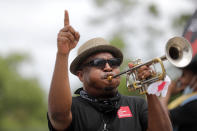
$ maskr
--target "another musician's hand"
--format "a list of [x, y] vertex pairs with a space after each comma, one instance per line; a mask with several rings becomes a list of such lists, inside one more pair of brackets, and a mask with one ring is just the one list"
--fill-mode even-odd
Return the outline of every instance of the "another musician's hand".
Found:
[[168, 92], [171, 94], [177, 94], [184, 90], [186, 87], [186, 85], [181, 84], [179, 80], [175, 80], [177, 81], [171, 81], [171, 83], [168, 88]]
[[58, 34], [57, 43], [58, 49], [58, 53], [63, 54], [67, 54], [69, 53], [71, 49], [75, 48], [79, 40], [80, 36], [80, 34], [74, 30], [72, 26], [70, 26], [69, 22], [69, 18], [68, 11], [65, 11], [64, 26], [64, 28], [60, 30], [60, 32]]
[[[194, 75], [188, 84], [185, 84], [181, 83], [181, 79], [180, 81], [181, 78], [178, 79], [178, 80], [171, 82], [170, 87], [169, 85], [169, 90], [171, 93], [172, 94], [177, 94], [184, 90], [187, 86], [188, 87], [189, 84], [190, 88], [194, 89], [194, 91], [197, 87], [197, 82], [196, 84], [197, 78], [196, 74], [195, 77]], [[183, 77], [182, 75], [181, 77]]]

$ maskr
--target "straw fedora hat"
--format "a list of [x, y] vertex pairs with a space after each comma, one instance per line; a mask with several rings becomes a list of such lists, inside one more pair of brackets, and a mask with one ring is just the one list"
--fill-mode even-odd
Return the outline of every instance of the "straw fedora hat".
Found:
[[114, 46], [110, 45], [111, 44], [102, 38], [98, 37], [99, 38], [94, 38], [89, 40], [86, 42], [80, 47], [79, 47], [78, 51], [77, 56], [72, 62], [70, 66], [70, 70], [72, 74], [77, 75], [78, 68], [79, 68], [83, 61], [87, 59], [90, 56], [97, 53], [102, 52], [107, 52], [111, 53], [114, 57], [122, 59], [121, 60], [121, 64], [123, 59], [123, 55], [122, 53], [119, 49]]

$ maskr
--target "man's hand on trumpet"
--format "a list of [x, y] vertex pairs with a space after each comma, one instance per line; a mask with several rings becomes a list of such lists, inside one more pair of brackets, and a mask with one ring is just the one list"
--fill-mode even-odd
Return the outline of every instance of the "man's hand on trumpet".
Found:
[[[145, 66], [141, 66], [138, 70], [137, 68], [137, 72], [138, 76], [137, 76], [139, 80], [143, 80], [147, 78], [149, 78], [153, 75], [153, 71], [149, 66], [143, 65]], [[130, 62], [131, 63], [128, 63], [129, 68], [133, 68], [134, 66], [134, 64]]]

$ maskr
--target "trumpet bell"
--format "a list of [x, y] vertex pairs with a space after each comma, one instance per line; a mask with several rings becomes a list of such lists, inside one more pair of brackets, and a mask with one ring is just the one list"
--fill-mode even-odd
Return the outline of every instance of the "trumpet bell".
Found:
[[186, 66], [191, 62], [192, 58], [192, 48], [190, 43], [183, 37], [174, 37], [170, 39], [169, 39], [166, 45], [165, 51], [166, 53], [166, 57], [169, 61], [172, 64], [177, 67], [184, 67]]

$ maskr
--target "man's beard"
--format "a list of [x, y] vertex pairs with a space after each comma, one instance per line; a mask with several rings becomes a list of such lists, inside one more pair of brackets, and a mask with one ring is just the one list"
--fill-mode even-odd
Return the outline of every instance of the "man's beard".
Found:
[[114, 87], [105, 87], [104, 90], [105, 92], [109, 92], [114, 90], [116, 88]]
[[105, 87], [103, 90], [103, 95], [102, 93], [100, 97], [103, 98], [107, 98], [114, 97], [117, 93], [117, 88], [115, 87]]

